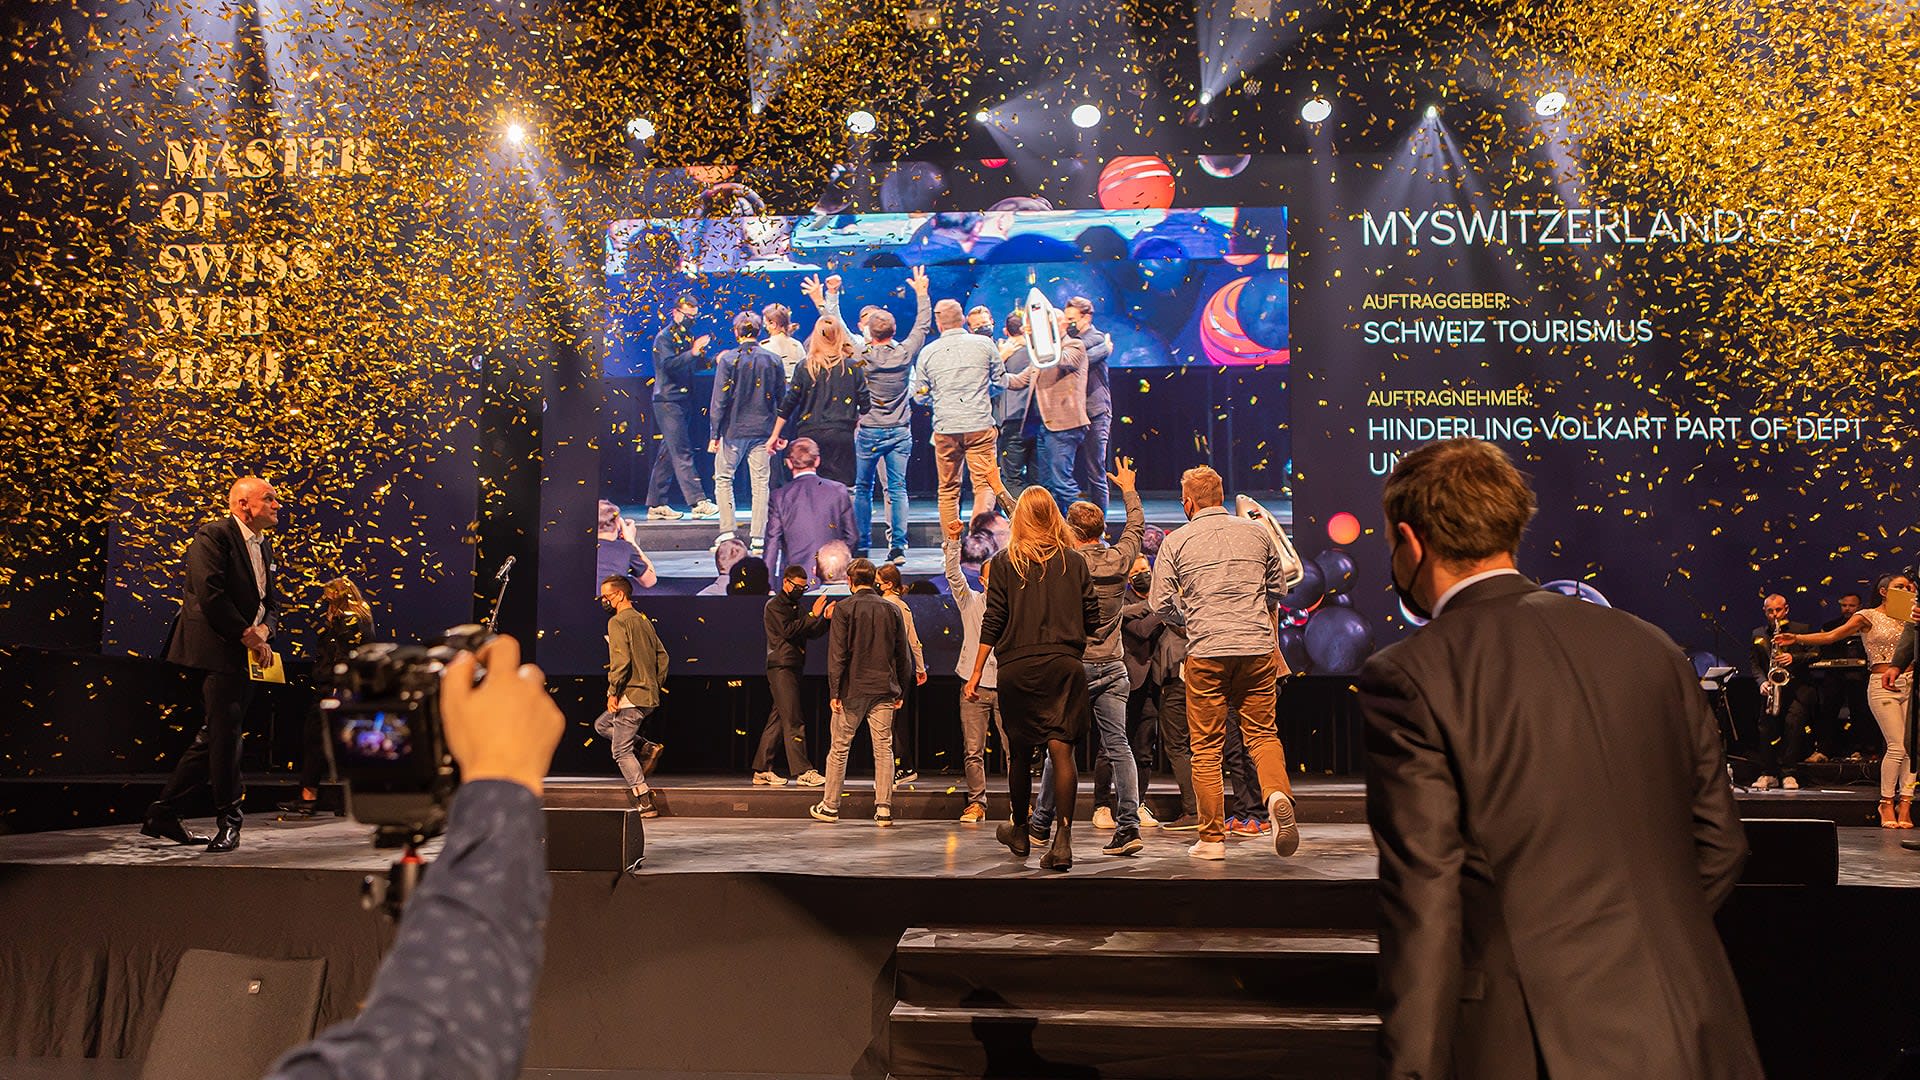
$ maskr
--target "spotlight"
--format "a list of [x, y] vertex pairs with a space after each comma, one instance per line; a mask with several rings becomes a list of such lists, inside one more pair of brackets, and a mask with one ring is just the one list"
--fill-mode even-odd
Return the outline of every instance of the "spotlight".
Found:
[[1311, 124], [1317, 124], [1327, 119], [1331, 113], [1331, 104], [1326, 98], [1316, 96], [1303, 103], [1300, 110], [1301, 120]]
[[525, 130], [519, 123], [512, 123], [505, 129], [505, 136], [508, 142], [514, 145], [519, 145], [523, 143], [525, 138]]
[[1430, 105], [1426, 107], [1424, 114], [1427, 119], [1433, 119], [1437, 118], [1439, 111], [1437, 105]]
[[1071, 122], [1076, 126], [1086, 130], [1092, 128], [1100, 123], [1103, 117], [1102, 111], [1095, 105], [1089, 103], [1077, 106], [1073, 109], [1070, 115]]
[[763, 113], [766, 107], [763, 101], [756, 100], [750, 105], [750, 110], [753, 115], [759, 115]]
[[1536, 114], [1542, 117], [1552, 117], [1558, 115], [1564, 108], [1567, 103], [1567, 98], [1564, 93], [1557, 91], [1550, 91], [1543, 94], [1536, 100], [1534, 107]]
[[877, 125], [877, 121], [873, 114], [865, 110], [857, 110], [848, 114], [846, 122], [849, 131], [857, 135], [864, 135], [872, 133]]
[[1209, 91], [1203, 91], [1199, 95], [1198, 101], [1200, 105], [1205, 106], [1211, 104], [1214, 95]]
[[655, 135], [656, 131], [654, 124], [648, 119], [643, 117], [635, 117], [627, 122], [625, 129], [629, 137], [638, 141], [648, 141]]
[[975, 121], [982, 124], [986, 124], [991, 122], [991, 115], [987, 110], [981, 109], [974, 114]]

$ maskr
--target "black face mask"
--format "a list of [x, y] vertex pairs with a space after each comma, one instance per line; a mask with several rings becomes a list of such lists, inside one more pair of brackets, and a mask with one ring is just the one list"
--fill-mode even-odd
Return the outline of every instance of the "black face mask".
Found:
[[615, 605], [609, 600], [602, 598], [599, 602], [600, 606], [604, 612], [611, 614], [616, 610]]
[[1134, 593], [1143, 598], [1149, 595], [1152, 579], [1151, 571], [1144, 571], [1132, 576], [1129, 582], [1129, 586]]
[[[1390, 567], [1390, 577], [1393, 588], [1402, 606], [1404, 612], [1415, 625], [1420, 625], [1430, 622], [1434, 615], [1416, 599], [1412, 591], [1412, 585], [1417, 582], [1419, 573], [1425, 562], [1425, 553], [1417, 562], [1413, 572], [1413, 580], [1406, 586], [1402, 585]], [[1397, 554], [1398, 544], [1392, 550]]]

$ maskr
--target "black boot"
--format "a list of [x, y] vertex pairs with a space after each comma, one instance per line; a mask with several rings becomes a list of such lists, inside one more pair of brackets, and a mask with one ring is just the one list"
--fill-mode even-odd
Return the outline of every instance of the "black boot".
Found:
[[664, 749], [664, 745], [656, 742], [649, 742], [637, 757], [643, 776], [652, 775], [656, 768], [659, 759]]
[[1040, 864], [1041, 868], [1062, 871], [1070, 870], [1073, 860], [1070, 841], [1071, 833], [1071, 822], [1063, 817], [1055, 824], [1052, 843], [1047, 853], [1043, 855]]
[[170, 808], [157, 803], [150, 806], [141, 830], [142, 835], [155, 838], [169, 840], [182, 845], [203, 845], [209, 842], [209, 837], [188, 831], [177, 813]]
[[1009, 848], [1012, 854], [1024, 860], [1030, 853], [1030, 839], [1027, 827], [1009, 821], [1000, 823], [996, 829], [996, 840]]
[[238, 812], [221, 813], [217, 819], [217, 833], [207, 846], [207, 852], [217, 854], [231, 852], [237, 848], [240, 834], [242, 819]]
[[640, 814], [642, 818], [656, 818], [660, 814], [654, 799], [654, 794], [650, 788], [646, 791], [633, 793], [635, 808]]

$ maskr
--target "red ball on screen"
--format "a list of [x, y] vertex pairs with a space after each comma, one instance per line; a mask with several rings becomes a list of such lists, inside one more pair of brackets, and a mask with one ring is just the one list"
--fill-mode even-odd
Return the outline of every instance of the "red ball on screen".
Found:
[[990, 169], [998, 169], [1003, 168], [1008, 165], [1010, 159], [1004, 158], [982, 158], [979, 163], [984, 167]]
[[1339, 512], [1330, 517], [1327, 524], [1329, 538], [1334, 544], [1345, 545], [1355, 542], [1361, 534], [1361, 524], [1355, 515], [1347, 512]]
[[1113, 159], [1102, 170], [1098, 183], [1098, 198], [1103, 209], [1163, 209], [1172, 207], [1175, 200], [1175, 183], [1169, 164], [1156, 156], [1121, 156]]

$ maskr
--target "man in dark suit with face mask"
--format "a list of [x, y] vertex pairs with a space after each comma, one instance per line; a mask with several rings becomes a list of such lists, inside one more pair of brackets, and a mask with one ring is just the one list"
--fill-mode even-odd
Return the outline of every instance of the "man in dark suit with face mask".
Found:
[[1529, 487], [1499, 447], [1459, 438], [1425, 446], [1399, 460], [1383, 492], [1394, 586], [1411, 616], [1431, 622], [1368, 660], [1359, 681], [1367, 765], [1368, 814], [1380, 853], [1381, 1077], [1727, 1080], [1762, 1076], [1742, 1000], [1712, 918], [1731, 891], [1747, 851], [1714, 722], [1688, 659], [1665, 634], [1627, 614], [1540, 589], [1514, 566], [1521, 534], [1536, 505]]
[[[248, 669], [249, 657], [262, 667], [268, 666], [281, 601], [275, 586], [276, 569], [272, 546], [263, 531], [277, 526], [280, 501], [271, 483], [252, 475], [237, 480], [229, 493], [229, 514], [199, 527], [187, 550], [187, 581], [181, 609], [170, 631], [164, 654], [170, 662], [201, 671], [205, 720], [156, 802], [149, 807], [142, 833], [183, 844], [206, 844], [208, 852], [221, 853], [236, 849], [242, 820], [240, 762], [243, 722], [255, 690]], [[203, 786], [211, 791], [219, 829], [213, 839], [188, 832], [181, 820], [181, 807]]]

